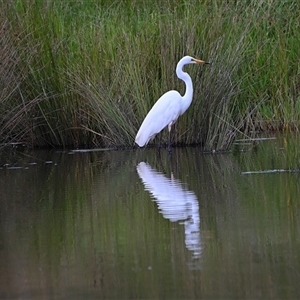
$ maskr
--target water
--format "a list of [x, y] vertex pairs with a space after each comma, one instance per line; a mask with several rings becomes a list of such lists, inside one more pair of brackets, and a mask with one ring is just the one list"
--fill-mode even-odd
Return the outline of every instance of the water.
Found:
[[198, 148], [175, 148], [170, 160], [165, 150], [158, 156], [154, 148], [137, 151], [103, 151], [82, 153], [51, 151], [14, 150], [1, 155], [0, 190], [0, 299], [193, 299], [295, 299], [300, 297], [300, 187], [299, 172], [246, 174], [242, 172], [299, 169], [299, 138], [280, 138], [258, 142], [254, 145], [236, 145], [230, 154], [202, 154]]

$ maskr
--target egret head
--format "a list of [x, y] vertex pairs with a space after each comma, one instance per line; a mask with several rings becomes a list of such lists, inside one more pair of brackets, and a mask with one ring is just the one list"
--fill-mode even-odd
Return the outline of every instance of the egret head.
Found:
[[206, 64], [210, 64], [211, 63], [198, 59], [194, 58], [190, 56], [184, 56], [180, 61], [183, 65], [188, 64], [192, 64], [196, 63], [202, 65]]

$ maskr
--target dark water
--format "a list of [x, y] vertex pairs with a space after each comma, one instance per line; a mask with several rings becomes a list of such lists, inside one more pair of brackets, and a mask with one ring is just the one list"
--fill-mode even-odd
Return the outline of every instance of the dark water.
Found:
[[300, 172], [283, 172], [252, 174], [242, 174], [249, 171], [300, 169], [299, 137], [287, 138], [280, 137], [275, 140], [262, 141], [253, 146], [243, 145], [235, 146], [230, 154], [202, 154], [198, 148], [175, 148], [171, 160], [163, 150], [159, 157], [154, 149], [134, 151], [75, 153], [52, 151], [12, 151], [1, 154], [0, 190], [0, 299], [218, 299], [300, 299]]

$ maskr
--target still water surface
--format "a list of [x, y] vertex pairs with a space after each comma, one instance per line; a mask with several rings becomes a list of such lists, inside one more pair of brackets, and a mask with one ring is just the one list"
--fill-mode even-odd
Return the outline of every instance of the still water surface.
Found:
[[299, 154], [300, 138], [278, 137], [274, 140], [262, 141], [252, 146], [240, 144], [227, 154], [204, 154], [197, 148], [176, 148], [170, 160], [164, 150], [159, 157], [155, 149], [148, 149], [133, 151], [104, 151], [80, 153], [64, 151], [46, 151], [14, 150], [1, 155], [0, 190], [0, 299], [218, 299], [300, 299], [300, 172], [246, 174], [242, 172], [299, 168]]

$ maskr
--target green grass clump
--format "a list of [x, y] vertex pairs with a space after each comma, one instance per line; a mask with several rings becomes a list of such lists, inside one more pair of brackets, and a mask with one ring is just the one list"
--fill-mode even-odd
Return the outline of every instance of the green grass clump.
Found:
[[300, 38], [298, 1], [271, 0], [267, 1], [184, 1], [58, 1], [0, 0], [0, 52], [2, 59], [0, 67], [0, 139], [1, 143], [22, 142], [32, 146], [80, 146], [93, 147], [130, 146], [134, 144], [134, 137], [145, 115], [161, 94], [173, 88], [184, 94], [184, 85], [176, 78], [175, 69], [178, 59], [187, 54], [213, 62], [210, 66], [200, 67], [190, 66], [186, 68], [194, 81], [194, 99], [190, 108], [178, 121], [172, 137], [174, 144], [200, 144], [207, 150], [227, 150], [238, 133], [248, 135], [254, 130], [296, 128], [299, 124], [299, 42]]

